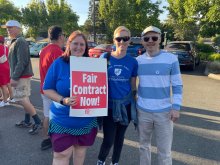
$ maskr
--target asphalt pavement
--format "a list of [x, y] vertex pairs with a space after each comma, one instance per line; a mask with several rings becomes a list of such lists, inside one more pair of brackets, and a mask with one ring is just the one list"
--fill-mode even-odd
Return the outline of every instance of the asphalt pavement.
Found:
[[[202, 75], [197, 70], [194, 72], [183, 72], [184, 92], [184, 100], [180, 120], [174, 125], [174, 135], [172, 151], [173, 159], [173, 165], [220, 165], [220, 101], [219, 90], [220, 86], [219, 81], [214, 80]], [[42, 132], [36, 135], [29, 135], [27, 128], [17, 128], [13, 125], [24, 118], [24, 113], [23, 108], [16, 104], [11, 105], [0, 109], [0, 165], [52, 165], [52, 151], [51, 149], [43, 151], [40, 150], [40, 144], [42, 140]], [[137, 132], [132, 124], [131, 124], [126, 132], [124, 145], [121, 156], [120, 165], [139, 165], [138, 137]], [[41, 118], [43, 117], [42, 108], [42, 102], [39, 91], [39, 73], [35, 73], [35, 76], [32, 80], [32, 93], [30, 98], [37, 111]], [[88, 149], [84, 165], [95, 165], [102, 140], [102, 132], [100, 131], [97, 136], [95, 143], [92, 147]], [[157, 165], [156, 154], [156, 146], [153, 135], [152, 150], [152, 165]], [[38, 70], [38, 59], [31, 59], [36, 61], [33, 65], [34, 70]], [[106, 165], [110, 165], [111, 154], [109, 154]]]

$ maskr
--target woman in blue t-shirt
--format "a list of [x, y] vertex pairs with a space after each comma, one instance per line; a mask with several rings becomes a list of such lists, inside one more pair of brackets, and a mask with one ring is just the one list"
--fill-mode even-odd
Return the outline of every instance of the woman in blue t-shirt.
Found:
[[114, 146], [111, 165], [117, 165], [119, 161], [124, 139], [124, 135], [128, 126], [130, 121], [137, 123], [136, 109], [135, 105], [134, 94], [136, 90], [136, 81], [137, 71], [138, 65], [136, 59], [126, 54], [127, 50], [130, 40], [131, 35], [129, 29], [123, 26], [119, 26], [114, 32], [114, 38], [113, 40], [116, 47], [116, 51], [110, 52], [112, 54], [106, 53], [101, 56], [107, 59], [108, 67], [108, 92], [109, 90], [108, 116], [103, 117], [103, 128], [104, 138], [100, 150], [98, 157], [97, 165], [104, 165], [112, 145], [114, 144]]
[[53, 164], [69, 165], [70, 158], [73, 154], [73, 164], [82, 165], [84, 161], [87, 147], [93, 145], [97, 132], [97, 119], [94, 117], [69, 117], [70, 106], [73, 106], [77, 104], [77, 97], [70, 97], [70, 56], [75, 56], [80, 57], [84, 56], [88, 57], [88, 47], [86, 39], [84, 35], [79, 31], [74, 31], [69, 37], [67, 42], [66, 49], [62, 56], [54, 61], [50, 67], [47, 73], [45, 80], [43, 89], [46, 96], [53, 100], [50, 110], [50, 114], [49, 135], [50, 135], [54, 152], [53, 159]]

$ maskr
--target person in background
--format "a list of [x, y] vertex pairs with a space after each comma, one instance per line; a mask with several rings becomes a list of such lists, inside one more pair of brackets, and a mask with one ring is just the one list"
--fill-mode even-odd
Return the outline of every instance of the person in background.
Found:
[[48, 136], [49, 114], [49, 112], [50, 106], [52, 101], [46, 96], [44, 94], [43, 89], [43, 85], [46, 74], [50, 66], [53, 62], [56, 59], [60, 56], [61, 56], [63, 52], [62, 49], [64, 45], [65, 39], [63, 32], [61, 27], [57, 26], [51, 26], [48, 30], [48, 37], [50, 41], [50, 44], [43, 48], [40, 53], [40, 60], [39, 64], [40, 76], [40, 89], [41, 95], [43, 102], [44, 119], [43, 122], [43, 131], [44, 139], [41, 144], [41, 149], [44, 150], [45, 150], [52, 147], [51, 141], [49, 137]]
[[141, 33], [142, 39], [142, 43], [147, 52], [136, 58], [138, 62], [138, 77], [139, 79], [137, 103], [138, 115], [138, 126], [140, 149], [140, 165], [151, 165], [151, 142], [152, 134], [154, 131], [156, 140], [158, 155], [158, 165], [172, 165], [171, 149], [173, 136], [173, 123], [178, 119], [180, 115], [179, 113], [182, 102], [182, 82], [179, 64], [178, 60], [176, 56], [170, 53], [160, 50], [161, 34], [161, 30], [158, 28], [153, 26], [149, 26]]
[[[25, 115], [25, 119], [21, 122], [14, 124], [18, 127], [33, 127], [28, 131], [32, 135], [37, 134], [40, 128], [41, 130], [41, 121], [35, 110], [34, 106], [31, 103], [29, 99], [31, 87], [30, 82], [33, 75], [32, 67], [30, 58], [29, 47], [27, 42], [21, 33], [21, 25], [18, 21], [14, 20], [9, 20], [6, 24], [1, 26], [2, 28], [6, 28], [9, 36], [12, 39], [9, 51], [10, 76], [11, 77], [10, 82], [10, 83], [13, 88], [14, 99], [21, 105], [22, 105], [26, 113]], [[33, 125], [30, 121], [30, 117], [31, 115], [35, 123]]]
[[125, 132], [131, 120], [137, 125], [136, 107], [135, 103], [134, 96], [136, 92], [136, 80], [138, 65], [136, 59], [126, 54], [127, 49], [129, 44], [131, 35], [130, 30], [123, 26], [120, 26], [114, 30], [114, 37], [113, 41], [116, 46], [116, 50], [110, 54], [106, 53], [101, 56], [102, 57], [107, 58], [108, 68], [108, 89], [109, 93], [108, 100], [109, 98], [108, 109], [108, 116], [103, 117], [103, 130], [104, 136], [102, 144], [99, 153], [98, 158], [97, 165], [105, 165], [105, 161], [113, 144], [114, 144], [112, 159], [111, 165], [118, 165], [123, 145]]
[[98, 125], [96, 117], [69, 117], [70, 106], [78, 105], [76, 96], [70, 97], [70, 56], [83, 57], [81, 56], [88, 57], [88, 48], [87, 41], [84, 35], [79, 31], [74, 31], [69, 37], [66, 45], [66, 49], [62, 56], [54, 61], [50, 67], [45, 78], [43, 90], [45, 95], [53, 101], [51, 105], [50, 114], [49, 131], [48, 131], [51, 138], [54, 153], [53, 158], [53, 165], [69, 165], [70, 159], [73, 155], [73, 165], [83, 165], [86, 153], [87, 148], [93, 144], [97, 133], [97, 129]]
[[11, 104], [8, 103], [12, 100], [13, 96], [12, 91], [10, 84], [10, 69], [8, 61], [8, 49], [4, 44], [4, 36], [0, 36], [0, 71], [0, 85], [2, 97], [2, 101], [0, 103], [0, 107], [3, 107]]

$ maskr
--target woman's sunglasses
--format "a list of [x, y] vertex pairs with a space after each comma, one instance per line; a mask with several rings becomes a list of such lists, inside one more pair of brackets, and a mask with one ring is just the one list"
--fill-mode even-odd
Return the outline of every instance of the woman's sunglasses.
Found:
[[130, 40], [130, 37], [126, 36], [124, 37], [117, 37], [114, 39], [118, 42], [121, 42], [122, 39], [125, 43], [126, 42]]
[[151, 40], [155, 42], [156, 41], [160, 38], [157, 36], [151, 36], [149, 37], [145, 37], [142, 39], [146, 42], [150, 42], [149, 41], [151, 37]]

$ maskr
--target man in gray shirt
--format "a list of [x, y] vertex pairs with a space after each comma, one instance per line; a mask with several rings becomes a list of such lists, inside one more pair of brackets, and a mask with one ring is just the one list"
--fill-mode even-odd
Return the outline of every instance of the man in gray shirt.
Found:
[[[6, 28], [9, 36], [12, 39], [9, 51], [9, 55], [10, 73], [11, 78], [10, 82], [12, 87], [13, 87], [14, 96], [14, 100], [20, 104], [21, 105], [22, 105], [26, 113], [25, 115], [25, 119], [21, 122], [14, 124], [18, 127], [32, 127], [29, 131], [29, 133], [33, 135], [34, 134], [38, 133], [38, 132], [41, 127], [41, 121], [39, 117], [36, 113], [36, 111], [34, 107], [31, 103], [29, 99], [30, 93], [30, 84], [31, 78], [33, 75], [32, 67], [30, 57], [28, 44], [24, 38], [21, 34], [21, 25], [18, 21], [14, 20], [9, 20], [6, 24], [1, 26], [2, 28]], [[33, 125], [30, 121], [30, 116], [32, 117], [35, 123]]]

